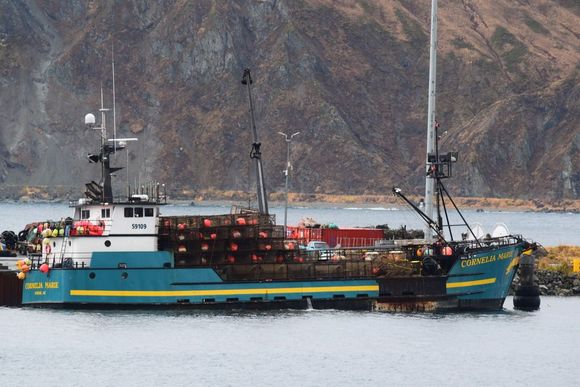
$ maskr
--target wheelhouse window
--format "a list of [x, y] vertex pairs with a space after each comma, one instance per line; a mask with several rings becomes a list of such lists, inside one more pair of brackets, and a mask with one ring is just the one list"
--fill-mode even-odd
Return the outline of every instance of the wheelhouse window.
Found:
[[153, 217], [154, 215], [154, 209], [152, 208], [145, 208], [144, 211], [145, 217]]
[[134, 208], [134, 217], [143, 217], [143, 208], [141, 207], [138, 207]]
[[90, 210], [81, 210], [81, 219], [89, 219], [90, 217]]
[[133, 217], [133, 208], [131, 207], [125, 207], [124, 210], [124, 216], [127, 217]]
[[101, 218], [110, 218], [110, 209], [108, 208], [104, 209], [102, 209], [101, 212]]

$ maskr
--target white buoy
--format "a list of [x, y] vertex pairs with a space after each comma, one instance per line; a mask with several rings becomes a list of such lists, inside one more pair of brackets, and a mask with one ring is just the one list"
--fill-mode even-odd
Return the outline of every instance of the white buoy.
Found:
[[482, 226], [482, 225], [478, 223], [474, 223], [472, 229], [472, 235], [469, 236], [469, 239], [482, 239], [485, 235], [485, 231]]
[[492, 232], [492, 236], [493, 238], [504, 237], [510, 235], [509, 229], [506, 225], [502, 223], [497, 223], [499, 224], [496, 224]]

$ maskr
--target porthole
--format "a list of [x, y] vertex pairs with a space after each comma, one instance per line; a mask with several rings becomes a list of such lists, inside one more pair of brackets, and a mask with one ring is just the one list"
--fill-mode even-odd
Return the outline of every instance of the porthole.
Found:
[[96, 275], [94, 272], [90, 272], [89, 274], [89, 278], [92, 279], [93, 279], [97, 276]]
[[123, 279], [127, 279], [128, 278], [128, 274], [127, 272], [123, 272], [121, 275], [122, 280]]
[[108, 240], [107, 239], [104, 243], [104, 244], [106, 247], [110, 247], [111, 246], [111, 242]]

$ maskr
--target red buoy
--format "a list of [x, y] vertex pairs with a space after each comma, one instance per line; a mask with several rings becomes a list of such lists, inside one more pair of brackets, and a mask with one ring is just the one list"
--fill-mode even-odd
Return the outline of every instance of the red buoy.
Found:
[[48, 264], [47, 263], [43, 263], [39, 268], [39, 271], [43, 273], [47, 273], [49, 270], [50, 269]]
[[203, 223], [205, 227], [210, 227], [212, 226], [212, 222], [211, 219], [204, 219]]
[[232, 242], [230, 245], [230, 250], [234, 252], [238, 250], [238, 246], [237, 244]]
[[442, 248], [442, 255], [447, 256], [449, 256], [453, 255], [453, 250], [450, 246], [446, 246]]

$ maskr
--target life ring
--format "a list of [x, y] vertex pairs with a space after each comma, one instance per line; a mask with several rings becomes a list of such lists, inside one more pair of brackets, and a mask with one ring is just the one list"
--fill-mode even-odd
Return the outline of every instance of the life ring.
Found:
[[47, 255], [51, 254], [51, 245], [48, 243], [43, 245], [43, 253]]

